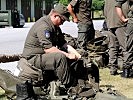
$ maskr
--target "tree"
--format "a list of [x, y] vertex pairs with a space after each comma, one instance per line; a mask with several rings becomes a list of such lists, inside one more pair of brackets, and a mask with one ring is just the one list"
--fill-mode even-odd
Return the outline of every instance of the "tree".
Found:
[[104, 4], [104, 0], [93, 0], [92, 3], [92, 8], [93, 12], [95, 10], [103, 10]]
[[[94, 12], [100, 13], [99, 12], [99, 11], [103, 11], [104, 7], [104, 0], [92, 0], [92, 18], [94, 18]], [[101, 13], [100, 16], [101, 18]]]
[[[93, 19], [93, 15], [94, 11], [102, 11], [104, 7], [104, 0], [92, 0], [92, 17]], [[58, 2], [64, 4], [65, 6], [69, 5], [67, 4], [72, 0], [57, 0]]]
[[72, 0], [59, 0], [59, 3], [61, 3], [66, 6], [68, 5], [68, 3]]
[[[93, 12], [95, 10], [103, 10], [104, 4], [104, 0], [92, 0], [92, 8]], [[65, 6], [69, 5], [67, 4], [72, 0], [57, 0], [58, 2], [64, 4]]]

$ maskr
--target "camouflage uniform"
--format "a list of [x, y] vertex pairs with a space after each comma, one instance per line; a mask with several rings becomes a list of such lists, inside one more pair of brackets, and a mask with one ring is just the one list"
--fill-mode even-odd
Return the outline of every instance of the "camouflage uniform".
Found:
[[[115, 9], [115, 5], [116, 1], [114, 0], [105, 0], [104, 12], [105, 18], [109, 32], [108, 31], [109, 41], [110, 41], [109, 44], [109, 60], [110, 74], [114, 75], [117, 74], [118, 62], [118, 58], [119, 58], [123, 59], [122, 54], [125, 53], [125, 41], [124, 41], [126, 36], [125, 35], [124, 31], [126, 30], [125, 27], [126, 29], [125, 25], [126, 27], [125, 23], [122, 23], [116, 13]], [[127, 15], [127, 11], [128, 7], [126, 6], [128, 6], [126, 2], [122, 7], [123, 10], [124, 8], [124, 13], [125, 17]], [[121, 49], [121, 53], [120, 51]]]
[[133, 42], [133, 0], [120, 0], [116, 0], [117, 2], [116, 7], [117, 7], [121, 8], [125, 1], [126, 2], [127, 1], [128, 3], [129, 10], [128, 8], [129, 12], [128, 13], [128, 20], [126, 30], [126, 39], [125, 43], [127, 44], [125, 44], [126, 50], [126, 54], [124, 56], [124, 61], [123, 68], [124, 66], [123, 71], [124, 77], [130, 77], [130, 73], [129, 75], [130, 71], [131, 68], [132, 70], [133, 60], [133, 44], [132, 46]]
[[86, 49], [86, 43], [92, 39], [94, 39], [95, 33], [94, 26], [93, 28], [93, 23], [91, 17], [91, 10], [92, 0], [73, 0], [70, 2], [70, 6], [71, 4], [73, 8], [74, 6], [74, 12], [77, 16], [78, 20], [78, 37], [77, 39], [79, 47], [80, 48]]

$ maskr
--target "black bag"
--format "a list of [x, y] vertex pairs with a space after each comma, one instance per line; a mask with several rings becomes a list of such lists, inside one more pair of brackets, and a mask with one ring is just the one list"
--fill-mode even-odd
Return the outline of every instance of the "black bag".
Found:
[[95, 52], [105, 52], [108, 48], [108, 44], [104, 44], [103, 41], [108, 37], [104, 36], [102, 36], [97, 38], [96, 38], [88, 42], [87, 47], [88, 50]]
[[108, 51], [108, 40], [107, 36], [104, 35], [98, 31], [96, 31], [95, 34], [95, 39], [92, 39], [92, 40], [88, 42], [87, 46], [88, 52], [88, 60], [93, 62], [97, 67], [104, 67], [108, 64], [109, 60], [109, 57], [107, 49]]
[[100, 31], [96, 30], [95, 33], [95, 39], [93, 39], [87, 43], [87, 46], [86, 46], [88, 50], [92, 51], [93, 52], [104, 52], [108, 49], [108, 45], [109, 41], [106, 35], [102, 34]]
[[16, 92], [17, 100], [37, 100], [37, 96], [34, 91], [33, 88], [32, 81], [26, 81], [25, 83], [17, 84], [16, 85]]

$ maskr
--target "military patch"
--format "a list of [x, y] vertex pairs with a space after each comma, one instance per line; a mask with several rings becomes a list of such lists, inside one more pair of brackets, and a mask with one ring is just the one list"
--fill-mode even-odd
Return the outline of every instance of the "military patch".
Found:
[[46, 38], [49, 38], [50, 36], [50, 32], [47, 30], [45, 30], [44, 33]]

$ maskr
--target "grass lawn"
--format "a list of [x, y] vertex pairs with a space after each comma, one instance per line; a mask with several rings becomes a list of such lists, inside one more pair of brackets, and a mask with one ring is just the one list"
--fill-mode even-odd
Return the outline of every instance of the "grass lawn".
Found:
[[125, 78], [123, 78], [119, 75], [114, 76], [110, 75], [109, 70], [108, 68], [103, 68], [105, 69], [100, 69], [100, 81], [101, 79], [100, 84], [100, 88], [102, 88], [102, 86], [107, 85], [113, 86], [112, 87], [112, 89], [116, 90], [123, 94], [124, 95], [129, 98], [133, 98], [133, 78], [129, 79]]

